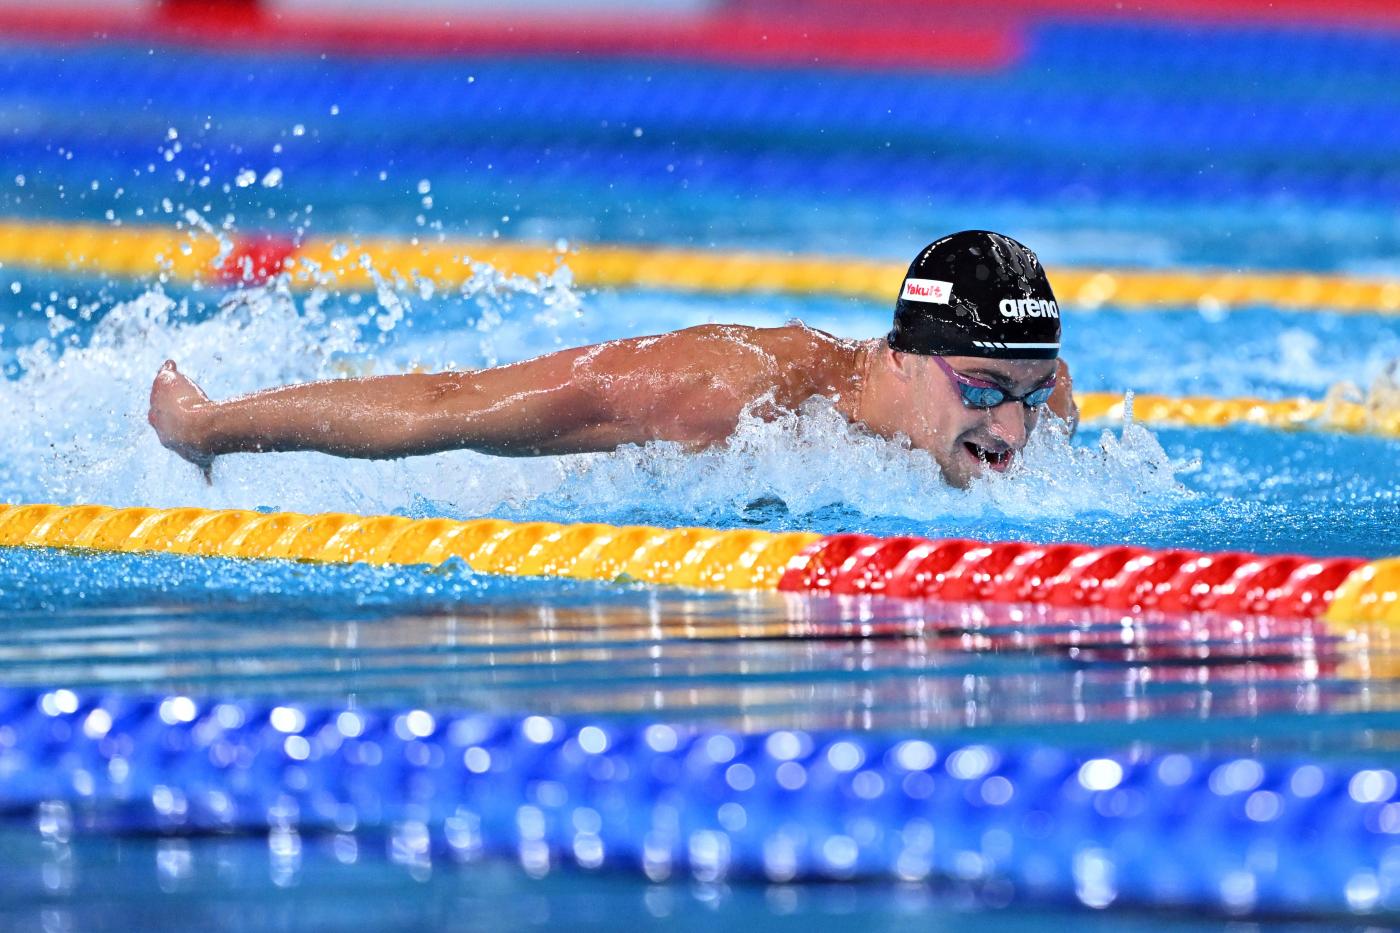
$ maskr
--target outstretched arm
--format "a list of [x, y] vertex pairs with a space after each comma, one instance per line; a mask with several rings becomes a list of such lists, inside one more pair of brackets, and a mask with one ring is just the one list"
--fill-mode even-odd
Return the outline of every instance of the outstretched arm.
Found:
[[466, 447], [503, 455], [526, 455], [599, 449], [598, 428], [608, 419], [597, 399], [573, 384], [568, 356], [561, 354], [513, 367], [469, 373], [413, 374], [325, 381], [276, 388], [224, 401], [212, 401], [170, 361], [163, 366], [152, 387], [149, 419], [163, 444], [195, 463], [207, 463], [219, 454], [243, 452], [314, 450], [347, 457], [392, 458]]
[[158, 372], [151, 391], [150, 421], [164, 445], [194, 463], [207, 466], [217, 455], [239, 452], [314, 450], [347, 457], [392, 458], [463, 448], [507, 456], [593, 452], [656, 439], [705, 444], [727, 437], [744, 405], [762, 390], [763, 368], [744, 364], [744, 338], [713, 328], [695, 328], [655, 338], [643, 338], [560, 352], [508, 366], [472, 372], [398, 375], [308, 383], [277, 388], [223, 401], [212, 401], [170, 361]]

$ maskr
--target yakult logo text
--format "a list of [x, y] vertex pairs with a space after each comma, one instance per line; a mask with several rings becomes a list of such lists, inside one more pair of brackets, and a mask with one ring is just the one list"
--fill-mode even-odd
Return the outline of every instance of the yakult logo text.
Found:
[[951, 296], [952, 287], [951, 283], [936, 280], [910, 278], [905, 280], [904, 286], [901, 297], [905, 300], [939, 304], [948, 304]]
[[1027, 317], [1048, 317], [1059, 318], [1059, 311], [1056, 302], [1039, 299], [1005, 299], [1000, 302], [999, 307], [1002, 316], [1015, 319], [1019, 321]]

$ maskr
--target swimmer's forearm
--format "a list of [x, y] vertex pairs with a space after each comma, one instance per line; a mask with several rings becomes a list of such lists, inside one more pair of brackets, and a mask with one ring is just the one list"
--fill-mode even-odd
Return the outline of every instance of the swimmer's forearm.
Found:
[[409, 374], [291, 385], [199, 407], [203, 445], [209, 456], [243, 452], [316, 451], [345, 457], [387, 459], [465, 448], [501, 455], [532, 455], [544, 452], [573, 452], [578, 439], [571, 440], [571, 424], [560, 423], [569, 402], [565, 391], [496, 394], [474, 374]]
[[413, 376], [324, 381], [276, 388], [220, 402], [208, 402], [197, 411], [204, 446], [211, 457], [231, 453], [301, 451], [310, 450], [351, 457], [386, 458], [429, 452], [423, 415], [418, 409]]

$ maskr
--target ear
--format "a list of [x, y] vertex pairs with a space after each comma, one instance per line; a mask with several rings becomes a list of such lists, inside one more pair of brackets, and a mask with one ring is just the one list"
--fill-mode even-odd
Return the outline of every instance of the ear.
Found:
[[917, 362], [912, 354], [897, 350], [885, 344], [883, 354], [891, 371], [902, 381], [909, 381], [916, 373]]

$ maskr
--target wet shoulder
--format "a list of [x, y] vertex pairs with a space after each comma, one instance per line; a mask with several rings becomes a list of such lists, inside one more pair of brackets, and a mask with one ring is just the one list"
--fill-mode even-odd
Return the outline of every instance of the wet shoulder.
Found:
[[856, 344], [799, 322], [792, 322], [781, 326], [769, 328], [751, 328], [751, 339], [777, 360], [786, 405], [794, 407], [813, 395], [835, 396], [847, 387], [853, 375], [856, 352]]
[[659, 339], [667, 343], [669, 353], [685, 361], [684, 365], [704, 370], [708, 381], [721, 383], [740, 394], [755, 397], [772, 392], [779, 407], [794, 408], [813, 395], [837, 396], [850, 384], [857, 345], [796, 321], [776, 327], [757, 327], [733, 324], [707, 324], [690, 327]]

